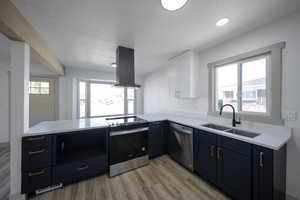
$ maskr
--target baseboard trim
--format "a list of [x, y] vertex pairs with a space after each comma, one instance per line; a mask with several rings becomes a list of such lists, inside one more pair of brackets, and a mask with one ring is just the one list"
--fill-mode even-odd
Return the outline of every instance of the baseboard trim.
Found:
[[25, 194], [13, 194], [12, 196], [11, 194], [9, 200], [27, 200], [27, 198]]

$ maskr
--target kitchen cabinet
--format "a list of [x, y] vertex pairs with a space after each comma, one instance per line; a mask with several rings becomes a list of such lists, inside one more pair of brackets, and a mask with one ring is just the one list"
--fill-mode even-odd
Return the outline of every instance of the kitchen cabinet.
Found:
[[64, 185], [83, 180], [107, 172], [108, 166], [108, 129], [93, 129], [95, 130], [90, 130], [70, 132], [50, 135], [46, 135], [22, 138], [22, 193], [30, 194], [34, 193], [38, 190], [62, 183]]
[[158, 121], [160, 122], [153, 122], [149, 124], [149, 138], [148, 143], [149, 155], [150, 159], [152, 159], [154, 158], [162, 155], [165, 154], [166, 150], [165, 139], [165, 131], [166, 129], [165, 124], [167, 124], [163, 121]]
[[217, 182], [217, 165], [216, 148], [217, 137], [216, 135], [196, 130], [194, 133], [194, 169], [196, 173], [197, 173], [203, 178], [209, 182], [215, 184], [216, 186]]
[[28, 193], [33, 192], [36, 190], [41, 189], [50, 185], [51, 183], [51, 178], [52, 164], [51, 166], [52, 158], [52, 136], [36, 136], [34, 137], [26, 137], [22, 139], [22, 193]]
[[252, 146], [250, 144], [240, 141], [220, 136], [218, 136], [217, 160], [217, 174], [218, 178], [217, 183], [218, 187], [235, 199], [246, 200], [251, 200], [252, 191], [251, 184], [251, 150]]
[[253, 200], [263, 200], [267, 199], [274, 200], [285, 200], [286, 176], [286, 145], [281, 148], [280, 150], [276, 151], [262, 147], [254, 145], [253, 150]]
[[170, 64], [174, 71], [175, 69], [175, 77], [173, 77], [173, 80], [170, 86], [170, 87], [174, 87], [170, 90], [173, 92], [173, 96], [177, 98], [198, 98], [199, 96], [199, 76], [200, 78], [199, 69], [198, 58], [196, 53], [192, 51], [189, 50], [173, 58], [169, 61], [169, 66]]
[[234, 199], [239, 200], [285, 200], [286, 173], [286, 145], [277, 151], [254, 145], [241, 141], [200, 130], [196, 130], [194, 133], [194, 166], [195, 172], [201, 177], [217, 187]]
[[80, 131], [69, 133], [64, 133], [56, 135], [53, 146], [54, 150], [53, 169], [53, 184], [57, 184], [62, 183], [64, 185], [72, 183], [98, 175], [106, 172], [108, 168], [108, 133], [107, 129], [94, 129], [96, 130]]
[[196, 130], [194, 137], [194, 168], [196, 173], [209, 182], [220, 188], [224, 192], [235, 199], [247, 200], [251, 200], [251, 152], [251, 145], [240, 141], [215, 135], [201, 130]]

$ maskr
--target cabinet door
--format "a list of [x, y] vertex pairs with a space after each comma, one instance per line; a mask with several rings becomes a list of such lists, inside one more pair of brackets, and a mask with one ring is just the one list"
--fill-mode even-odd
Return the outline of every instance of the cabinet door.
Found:
[[217, 153], [218, 161], [218, 185], [223, 191], [237, 200], [251, 200], [251, 161], [251, 157], [225, 148], [218, 147]]
[[207, 133], [199, 130], [196, 130], [194, 134], [194, 168], [195, 172], [201, 176], [201, 177], [214, 184], [218, 183], [217, 182], [217, 165], [216, 152], [217, 146], [216, 148], [217, 137], [216, 135]]
[[155, 123], [151, 123], [149, 127], [149, 156], [150, 158], [154, 158], [163, 155], [165, 152], [165, 145], [164, 126], [164, 122], [153, 122]]
[[197, 98], [199, 95], [199, 80], [198, 71], [199, 73], [198, 59], [195, 52], [191, 51], [187, 51], [181, 55], [176, 57], [172, 60], [171, 64], [176, 70], [175, 94], [175, 97], [180, 98]]
[[267, 200], [265, 199], [272, 200], [273, 198], [273, 152], [272, 150], [261, 147], [255, 146], [253, 150], [253, 200]]

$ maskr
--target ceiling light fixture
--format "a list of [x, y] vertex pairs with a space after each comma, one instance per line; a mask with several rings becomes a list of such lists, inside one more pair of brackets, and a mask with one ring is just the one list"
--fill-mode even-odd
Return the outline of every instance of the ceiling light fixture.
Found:
[[177, 10], [181, 8], [186, 4], [188, 0], [161, 0], [162, 7], [167, 10], [169, 11], [173, 11]]
[[230, 20], [227, 18], [224, 18], [220, 19], [218, 22], [217, 20], [216, 26], [220, 27], [226, 25], [228, 23], [229, 23]]
[[111, 67], [116, 68], [117, 67], [116, 63], [112, 63], [111, 66]]

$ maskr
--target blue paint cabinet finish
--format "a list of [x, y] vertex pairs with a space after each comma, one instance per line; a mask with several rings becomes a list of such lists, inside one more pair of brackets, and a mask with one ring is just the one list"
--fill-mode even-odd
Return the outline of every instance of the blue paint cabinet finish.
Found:
[[286, 145], [277, 151], [258, 146], [253, 146], [253, 200], [263, 200], [267, 199], [280, 200], [285, 200], [286, 176]]
[[220, 188], [221, 190], [235, 199], [246, 200], [251, 200], [251, 145], [246, 143], [231, 139], [220, 136], [200, 130], [196, 130], [194, 136], [194, 168], [196, 173], [209, 182]]
[[206, 132], [202, 132], [198, 130], [195, 130], [194, 135], [194, 169], [196, 173], [197, 173], [203, 178], [209, 182], [216, 185], [217, 183], [217, 157], [216, 153], [217, 147], [216, 145], [217, 141], [217, 136]]
[[286, 158], [286, 145], [279, 150], [275, 151], [227, 137], [219, 136], [215, 134], [200, 130], [194, 130], [194, 169], [197, 174], [220, 189], [235, 200], [285, 200]]
[[34, 194], [36, 190], [42, 189], [51, 186], [61, 183], [65, 185], [99, 175], [107, 172], [108, 168], [108, 129], [98, 129], [48, 135], [29, 137], [22, 138], [22, 193], [29, 194]]
[[164, 121], [161, 121], [157, 122], [153, 122], [149, 124], [149, 146], [149, 155], [150, 159], [163, 155], [166, 151], [165, 137], [166, 125], [167, 123]]

